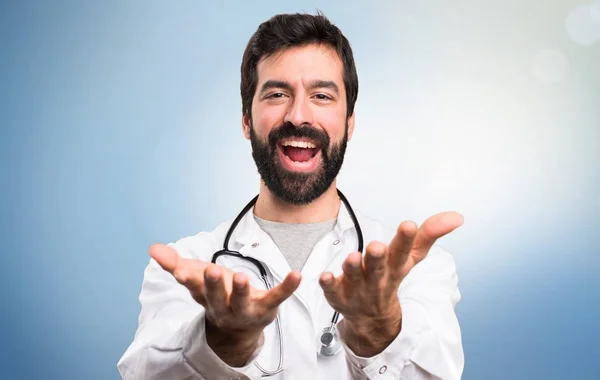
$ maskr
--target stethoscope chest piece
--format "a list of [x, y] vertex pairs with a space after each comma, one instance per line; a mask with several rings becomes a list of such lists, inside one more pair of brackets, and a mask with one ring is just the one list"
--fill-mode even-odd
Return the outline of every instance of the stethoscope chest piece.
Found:
[[341, 351], [342, 347], [342, 343], [339, 337], [337, 332], [337, 328], [329, 326], [323, 329], [320, 333], [317, 338], [317, 352], [319, 356], [324, 357], [330, 357], [335, 355]]

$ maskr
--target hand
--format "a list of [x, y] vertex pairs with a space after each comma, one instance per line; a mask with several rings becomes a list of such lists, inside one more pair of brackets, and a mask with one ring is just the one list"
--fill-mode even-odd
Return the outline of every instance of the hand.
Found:
[[212, 263], [206, 263], [199, 260], [181, 258], [173, 248], [162, 244], [155, 244], [150, 247], [150, 255], [165, 270], [172, 274], [179, 283], [187, 287], [195, 301], [205, 307], [207, 342], [214, 352], [230, 365], [239, 366], [245, 364], [246, 360], [252, 353], [263, 331], [276, 317], [279, 305], [295, 291], [300, 283], [301, 277], [298, 272], [291, 272], [282, 283], [268, 290], [257, 289], [250, 286], [247, 275], [243, 273], [235, 273], [228, 269]]
[[344, 320], [340, 323], [340, 332], [351, 349], [359, 356], [370, 357], [379, 353], [393, 341], [400, 331], [402, 314], [397, 291], [401, 282], [415, 265], [424, 259], [436, 240], [458, 228], [463, 222], [462, 216], [454, 212], [445, 212], [433, 216], [426, 220], [419, 229], [414, 222], [402, 222], [389, 246], [379, 242], [372, 242], [367, 246], [364, 258], [360, 252], [351, 253], [342, 265], [343, 272], [337, 279], [329, 272], [323, 273], [320, 278], [320, 284], [330, 305], [344, 316]]

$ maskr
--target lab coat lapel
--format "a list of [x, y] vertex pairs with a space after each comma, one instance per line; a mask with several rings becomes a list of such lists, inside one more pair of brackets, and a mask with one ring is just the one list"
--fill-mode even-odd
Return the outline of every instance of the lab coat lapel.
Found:
[[344, 203], [342, 201], [338, 214], [336, 223], [332, 232], [324, 237], [317, 243], [307, 261], [302, 271], [303, 277], [313, 280], [317, 280], [324, 271], [328, 271], [337, 276], [343, 272], [340, 264], [346, 256], [358, 249], [356, 231], [353, 221]]
[[[326, 271], [332, 272], [336, 276], [342, 273], [341, 264], [347, 255], [353, 251], [356, 251], [356, 242], [357, 240], [353, 231], [354, 224], [351, 219], [344, 204], [342, 203], [338, 212], [337, 221], [332, 232], [323, 237], [315, 246], [304, 266], [302, 270], [302, 281], [296, 292], [299, 298], [304, 304], [313, 316], [313, 318], [318, 318], [320, 313], [319, 310], [323, 308], [325, 304], [323, 292], [319, 284], [319, 278], [322, 273]], [[327, 315], [326, 319], [331, 320], [331, 314], [329, 309], [322, 315]], [[323, 322], [316, 322], [316, 326], [323, 326]]]
[[268, 234], [263, 231], [257, 223], [253, 216], [253, 207], [240, 221], [233, 234], [232, 239], [235, 243], [234, 249], [237, 249], [242, 255], [255, 258], [265, 264], [278, 282], [282, 282], [291, 269], [285, 258], [275, 244]]

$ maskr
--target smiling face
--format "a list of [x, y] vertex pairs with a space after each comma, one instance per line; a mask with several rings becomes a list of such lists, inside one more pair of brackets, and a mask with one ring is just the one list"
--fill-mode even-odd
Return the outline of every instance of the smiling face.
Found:
[[245, 136], [251, 141], [253, 156], [259, 172], [267, 188], [277, 197], [291, 204], [307, 204], [316, 199], [330, 187], [338, 174], [343, 162], [346, 146], [353, 133], [354, 115], [347, 117], [346, 95], [343, 78], [343, 65], [334, 49], [325, 45], [312, 44], [299, 47], [293, 47], [274, 54], [261, 61], [257, 67], [258, 82], [252, 103], [251, 114], [243, 117], [243, 128]]

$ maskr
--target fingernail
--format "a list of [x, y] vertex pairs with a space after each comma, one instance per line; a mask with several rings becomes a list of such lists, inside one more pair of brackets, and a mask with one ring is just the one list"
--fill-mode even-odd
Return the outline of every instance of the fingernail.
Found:
[[381, 258], [385, 253], [385, 246], [382, 244], [377, 244], [376, 246], [372, 247], [368, 254], [372, 257], [375, 258]]
[[207, 276], [206, 279], [206, 281], [210, 283], [214, 283], [218, 282], [218, 278], [211, 276]]
[[218, 282], [219, 278], [219, 272], [216, 272], [207, 268], [205, 272], [205, 277], [206, 281], [213, 283], [214, 283]]
[[238, 290], [244, 290], [245, 286], [245, 283], [238, 283], [234, 282], [234, 287]]

